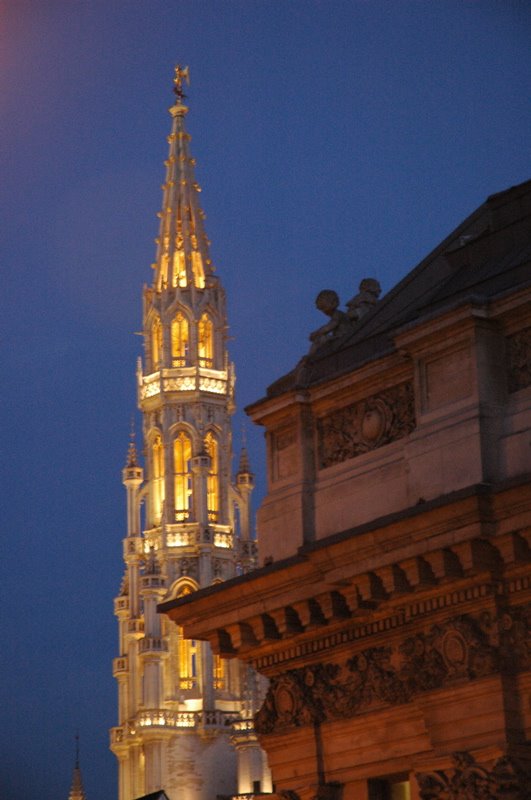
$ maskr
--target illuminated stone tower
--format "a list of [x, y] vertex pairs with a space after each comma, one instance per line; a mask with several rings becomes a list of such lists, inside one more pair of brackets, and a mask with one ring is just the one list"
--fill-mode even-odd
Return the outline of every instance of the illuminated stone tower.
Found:
[[210, 800], [218, 794], [271, 790], [268, 769], [248, 721], [255, 707], [255, 679], [233, 662], [213, 656], [208, 645], [183, 639], [181, 630], [157, 613], [157, 603], [211, 585], [254, 567], [255, 544], [250, 537], [250, 496], [254, 481], [244, 452], [234, 483], [231, 472], [232, 447], [230, 419], [234, 409], [234, 370], [226, 349], [227, 325], [224, 291], [211, 262], [189, 142], [184, 122], [188, 110], [182, 85], [189, 72], [177, 66], [174, 78], [176, 102], [170, 109], [172, 120], [156, 257], [152, 286], [144, 290], [143, 327], [145, 357], [137, 370], [138, 402], [143, 415], [144, 469], [140, 466], [133, 437], [122, 477], [127, 496], [127, 536], [124, 540], [125, 575], [114, 608], [119, 621], [120, 655], [113, 661], [119, 696], [119, 725], [111, 730], [111, 748], [119, 761], [119, 800], [130, 800], [163, 788], [171, 800]]

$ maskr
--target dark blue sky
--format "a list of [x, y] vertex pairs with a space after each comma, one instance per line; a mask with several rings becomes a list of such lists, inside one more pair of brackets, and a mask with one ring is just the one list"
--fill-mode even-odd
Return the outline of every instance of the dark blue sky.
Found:
[[[377, 276], [386, 291], [490, 194], [531, 177], [531, 8], [527, 2], [312, 2], [308, 0], [168, 0], [14, 1], [3, 3], [4, 53], [0, 70], [4, 169], [0, 190], [3, 207], [1, 356], [3, 365], [2, 416], [2, 599], [0, 796], [8, 800], [68, 798], [76, 729], [80, 729], [82, 765], [88, 800], [116, 798], [114, 757], [108, 752], [108, 727], [116, 722], [116, 700], [111, 668], [117, 640], [112, 604], [122, 575], [121, 540], [125, 532], [124, 500], [120, 479], [135, 400], [135, 358], [141, 351], [141, 284], [150, 280], [170, 121], [171, 81], [175, 62], [191, 65], [188, 124], [214, 260], [228, 293], [239, 408], [259, 398], [271, 382], [292, 367], [308, 348], [307, 334], [323, 322], [312, 302], [325, 285], [349, 300], [363, 276]], [[263, 492], [262, 435], [248, 431], [253, 462]], [[234, 422], [238, 442], [242, 416]]]

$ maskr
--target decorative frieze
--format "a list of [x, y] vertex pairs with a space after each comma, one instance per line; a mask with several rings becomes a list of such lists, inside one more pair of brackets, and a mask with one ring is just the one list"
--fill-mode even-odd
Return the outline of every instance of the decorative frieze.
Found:
[[508, 390], [511, 393], [518, 391], [531, 385], [531, 327], [520, 331], [506, 339], [507, 351], [507, 368]]
[[319, 469], [325, 468], [370, 451], [408, 435], [416, 427], [413, 385], [409, 381], [333, 412], [319, 419], [317, 424]]
[[469, 752], [458, 752], [453, 754], [454, 770], [439, 770], [428, 773], [421, 773], [416, 775], [421, 800], [499, 800], [504, 797], [508, 800], [528, 800], [531, 777], [530, 765], [509, 756], [504, 756], [496, 760], [492, 766], [479, 765]]
[[319, 722], [348, 718], [377, 706], [394, 705], [407, 702], [420, 693], [440, 688], [459, 679], [472, 680], [492, 674], [502, 669], [528, 669], [531, 665], [530, 632], [531, 606], [511, 610], [496, 621], [485, 611], [477, 619], [465, 614], [388, 646], [374, 647], [358, 651], [341, 664], [321, 663], [287, 671], [272, 679], [265, 701], [255, 720], [257, 732], [262, 734]]

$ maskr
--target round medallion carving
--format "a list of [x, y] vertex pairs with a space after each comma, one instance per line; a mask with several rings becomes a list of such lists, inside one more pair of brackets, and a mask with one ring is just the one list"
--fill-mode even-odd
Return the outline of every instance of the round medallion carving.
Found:
[[455, 669], [465, 666], [467, 659], [467, 652], [468, 650], [466, 642], [462, 635], [457, 632], [452, 631], [445, 636], [442, 643], [442, 647], [443, 655], [448, 664]]
[[275, 695], [275, 707], [278, 717], [283, 720], [291, 719], [294, 713], [296, 704], [295, 698], [291, 690], [283, 684], [277, 688]]
[[363, 439], [372, 444], [376, 443], [384, 433], [384, 419], [380, 410], [376, 408], [372, 408], [365, 412], [362, 422], [361, 430]]

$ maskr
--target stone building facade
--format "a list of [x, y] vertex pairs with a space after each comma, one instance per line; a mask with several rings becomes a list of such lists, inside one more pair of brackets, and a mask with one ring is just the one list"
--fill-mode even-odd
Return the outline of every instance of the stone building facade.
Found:
[[234, 410], [234, 370], [227, 353], [227, 321], [224, 290], [212, 264], [189, 144], [183, 88], [188, 72], [177, 67], [171, 129], [152, 285], [144, 290], [143, 335], [146, 354], [137, 371], [138, 404], [143, 418], [144, 468], [140, 464], [133, 438], [123, 476], [127, 499], [127, 535], [122, 544], [125, 567], [121, 588], [114, 605], [119, 627], [119, 653], [112, 666], [118, 685], [118, 725], [111, 730], [111, 747], [119, 763], [119, 800], [128, 800], [164, 790], [169, 800], [209, 800], [216, 795], [270, 788], [269, 769], [251, 724], [260, 690], [257, 677], [245, 666], [224, 661], [206, 643], [184, 637], [182, 630], [157, 614], [157, 603], [166, 598], [180, 597], [250, 570], [256, 563], [256, 547], [250, 524], [250, 498], [254, 483], [245, 450], [233, 481], [231, 417]]
[[259, 513], [260, 570], [159, 607], [189, 635], [209, 641], [215, 652], [250, 663], [270, 680], [268, 694], [256, 718], [256, 728], [269, 759], [277, 794], [283, 798], [363, 800], [523, 800], [531, 797], [531, 568], [529, 547], [531, 535], [531, 181], [492, 196], [381, 300], [377, 282], [367, 278], [342, 312], [335, 292], [325, 289], [316, 301], [329, 320], [311, 335], [311, 349], [294, 370], [274, 383], [247, 413], [266, 430], [268, 491]]

